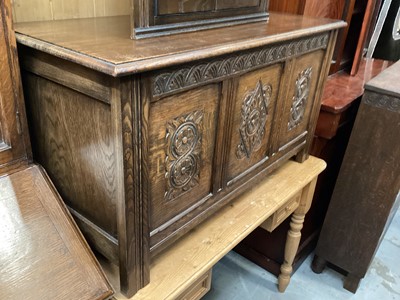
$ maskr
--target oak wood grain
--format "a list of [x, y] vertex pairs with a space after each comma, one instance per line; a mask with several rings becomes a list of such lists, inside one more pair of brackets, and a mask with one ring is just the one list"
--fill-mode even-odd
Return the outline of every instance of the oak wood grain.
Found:
[[10, 1], [2, 1], [0, 4], [0, 62], [0, 100], [0, 169], [10, 172], [13, 168], [14, 163], [20, 165], [22, 161], [28, 161], [31, 156], [29, 137], [27, 128], [25, 112], [18, 60], [16, 49], [16, 42], [13, 29]]
[[[217, 83], [202, 88], [165, 98], [156, 102], [150, 106], [150, 119], [153, 120], [150, 124], [149, 133], [150, 144], [149, 145], [150, 152], [149, 171], [151, 186], [151, 205], [150, 209], [151, 213], [150, 227], [153, 232], [151, 234], [151, 247], [166, 238], [162, 232], [156, 236], [157, 231], [162, 231], [161, 226], [175, 217], [179, 214], [197, 204], [210, 195], [212, 191], [212, 165], [214, 154], [216, 128], [216, 124], [219, 110], [218, 107], [220, 100], [220, 87]], [[167, 185], [166, 172], [173, 172], [167, 168], [166, 161], [166, 146], [166, 124], [181, 116], [185, 116], [194, 112], [201, 112], [203, 116], [202, 119], [202, 127], [198, 127], [198, 132], [201, 148], [199, 159], [199, 180], [194, 186], [185, 192], [181, 193], [172, 199], [165, 198], [165, 191], [168, 191]], [[174, 158], [168, 157], [171, 161]], [[171, 131], [170, 136], [174, 135]]]
[[[24, 73], [25, 94], [29, 95], [27, 99], [27, 106], [30, 111], [30, 123], [32, 130], [32, 138], [35, 157], [48, 171], [66, 203], [113, 236], [117, 236], [116, 211], [116, 189], [114, 144], [110, 126], [111, 118], [109, 105], [86, 96], [45, 79], [29, 73]], [[94, 210], [91, 204], [94, 197], [96, 199], [98, 209]]]
[[[269, 22], [255, 25], [248, 24], [221, 29], [185, 34], [185, 38], [191, 42], [182, 43], [182, 36], [159, 37], [156, 44], [153, 40], [129, 40], [129, 17], [116, 17], [70, 20], [65, 20], [54, 22], [21, 23], [16, 25], [17, 37], [19, 42], [28, 46], [106, 73], [114, 76], [118, 76], [145, 71], [191, 61], [253, 48], [262, 46], [269, 43], [285, 41], [307, 35], [311, 35], [345, 26], [344, 22], [294, 16], [275, 13], [271, 14]], [[208, 39], [211, 34], [213, 39]]]
[[0, 232], [2, 238], [0, 262], [2, 269], [0, 273], [0, 298], [5, 299], [43, 299], [47, 298], [56, 299], [108, 299], [113, 293], [96, 260], [68, 212], [61, 199], [40, 167], [32, 166], [25, 170], [0, 178], [1, 227]]
[[[233, 105], [235, 110], [231, 113], [234, 117], [232, 118], [233, 126], [230, 141], [229, 154], [226, 167], [227, 169], [227, 180], [231, 181], [261, 161], [268, 158], [272, 153], [270, 152], [271, 142], [270, 138], [272, 123], [275, 118], [275, 109], [280, 88], [282, 72], [282, 64], [276, 64], [270, 67], [265, 68], [240, 76]], [[259, 83], [264, 87], [269, 89], [264, 96], [255, 94]], [[238, 156], [239, 147], [247, 147], [249, 152], [239, 157]], [[263, 108], [258, 97], [265, 97], [265, 117], [263, 116]], [[253, 150], [253, 144], [257, 148]], [[248, 103], [249, 99], [253, 103]], [[260, 142], [260, 147], [256, 146]], [[264, 124], [262, 119], [265, 118]]]

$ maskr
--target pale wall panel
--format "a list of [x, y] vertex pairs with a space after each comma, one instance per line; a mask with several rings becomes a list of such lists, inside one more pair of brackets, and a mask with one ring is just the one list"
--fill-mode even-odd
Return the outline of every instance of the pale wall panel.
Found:
[[13, 8], [13, 14], [14, 22], [23, 22], [49, 20], [55, 20], [77, 18], [83, 18], [103, 16], [129, 15], [130, 11], [130, 0], [12, 0]]
[[106, 16], [125, 15], [129, 15], [130, 13], [130, 0], [96, 0], [96, 16]]
[[51, 6], [51, 2], [48, 0], [13, 0], [14, 16], [14, 22], [34, 21], [49, 20], [53, 19]]

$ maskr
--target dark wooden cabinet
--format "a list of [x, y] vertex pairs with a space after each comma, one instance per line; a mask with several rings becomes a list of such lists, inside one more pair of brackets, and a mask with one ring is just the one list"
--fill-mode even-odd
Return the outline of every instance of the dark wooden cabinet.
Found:
[[[350, 68], [355, 58], [356, 50], [362, 54], [365, 40], [363, 31], [368, 32], [371, 19], [371, 15], [374, 11], [379, 9], [379, 0], [370, 0], [370, 8], [368, 12], [367, 8], [368, 0], [302, 0], [298, 1], [286, 0], [270, 0], [269, 7], [269, 11], [275, 11], [298, 14], [308, 16], [329, 18], [336, 19], [341, 19], [349, 24], [345, 28], [341, 29], [338, 35], [338, 41], [335, 48], [331, 65], [330, 74], [333, 74], [341, 70]], [[358, 55], [356, 59], [358, 61], [362, 55]], [[362, 40], [360, 44], [358, 42], [361, 36]]]
[[269, 23], [249, 24], [153, 39], [131, 40], [126, 37], [129, 21], [127, 17], [102, 18], [19, 24], [18, 32], [25, 89], [35, 158], [45, 166], [90, 242], [100, 253], [119, 265], [122, 291], [130, 296], [148, 282], [150, 259], [234, 198], [293, 156], [302, 161], [308, 157], [321, 97], [338, 28], [343, 27], [343, 22], [313, 19], [279, 14], [270, 18]]
[[177, 0], [133, 0], [133, 10], [131, 18], [131, 34], [132, 38], [136, 39], [166, 35], [234, 25], [267, 20], [268, 16], [267, 8], [268, 4], [268, 0], [237, 0], [233, 1], [221, 0], [191, 0], [187, 1]]
[[360, 281], [365, 275], [393, 215], [397, 210], [400, 203], [398, 195], [400, 188], [400, 123], [400, 91], [397, 83], [400, 79], [400, 63], [396, 63], [366, 84], [364, 94], [335, 187], [317, 246], [313, 263], [313, 270], [318, 273], [322, 271], [327, 261], [346, 271], [344, 287], [352, 292], [356, 292]]

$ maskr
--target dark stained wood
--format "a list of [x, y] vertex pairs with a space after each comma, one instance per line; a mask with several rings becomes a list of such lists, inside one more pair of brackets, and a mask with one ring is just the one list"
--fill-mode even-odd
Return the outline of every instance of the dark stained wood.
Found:
[[[370, 1], [368, 9], [366, 8], [367, 4], [367, 0], [306, 0], [302, 1], [278, 0], [270, 0], [270, 11], [294, 13], [307, 16], [311, 16], [324, 18], [341, 19], [347, 22], [347, 26], [340, 31], [338, 37], [338, 42], [336, 45], [331, 67], [330, 74], [333, 74], [341, 70], [346, 69], [351, 67], [353, 60], [356, 67], [362, 56], [364, 45], [366, 35], [372, 21], [372, 10], [377, 10], [376, 1]], [[356, 68], [352, 74], [356, 74]]]
[[370, 26], [373, 17], [374, 7], [376, 0], [368, 0], [367, 7], [366, 5], [365, 13], [358, 42], [356, 49], [352, 66], [350, 73], [353, 76], [357, 74], [364, 52], [364, 48], [367, 36]]
[[[34, 153], [36, 160], [42, 162], [43, 167], [47, 169], [52, 179], [67, 205], [83, 215], [113, 236], [117, 236], [116, 212], [117, 194], [116, 178], [114, 169], [115, 161], [114, 138], [111, 134], [111, 118], [109, 105], [91, 98], [38, 76], [28, 73], [24, 77], [25, 94], [29, 96], [30, 101], [27, 101], [27, 108], [30, 112], [29, 121], [31, 128]], [[91, 205], [93, 196], [96, 200], [98, 209], [94, 210]], [[36, 110], [33, 106], [41, 108]]]
[[61, 199], [40, 167], [32, 166], [25, 170], [0, 178], [0, 201], [2, 205], [0, 234], [2, 238], [0, 262], [2, 269], [0, 277], [0, 298], [5, 299], [106, 299], [113, 294], [112, 290], [81, 234], [78, 230]]
[[250, 24], [187, 34], [183, 37], [189, 42], [182, 42], [182, 35], [177, 35], [157, 38], [157, 42], [153, 40], [129, 40], [128, 17], [111, 17], [86, 19], [25, 23], [16, 24], [17, 38], [20, 43], [47, 53], [114, 76], [119, 76], [156, 69], [230, 53], [240, 50], [251, 49], [269, 44], [295, 39], [307, 35], [311, 35], [342, 27], [344, 23], [339, 21], [333, 23], [329, 20], [299, 17], [272, 13], [268, 23]]
[[252, 7], [252, 6], [256, 7], [260, 5], [261, 4], [265, 3], [265, 1], [259, 0], [216, 0], [216, 5], [217, 9], [232, 9], [246, 7]]
[[11, 13], [11, 7], [9, 1], [2, 1], [0, 4], [0, 23], [1, 27], [0, 34], [0, 170], [3, 172], [10, 171], [16, 167], [24, 164], [31, 158], [29, 136], [27, 131], [24, 105], [17, 53], [16, 52], [16, 42], [12, 24]]
[[[220, 96], [218, 85], [214, 84], [177, 95], [168, 97], [156, 102], [150, 106], [150, 119], [154, 121], [149, 126], [150, 149], [149, 174], [151, 185], [150, 193], [151, 197], [150, 207], [151, 215], [150, 230], [155, 231], [151, 235], [151, 247], [160, 241], [154, 236], [158, 230], [163, 230], [159, 228], [178, 214], [183, 212], [210, 195], [212, 188], [212, 166], [215, 144], [216, 126]], [[192, 133], [197, 135], [200, 154], [196, 162], [199, 166], [197, 172], [202, 175], [193, 181], [194, 187], [186, 191], [166, 185], [174, 174], [167, 174], [170, 171], [168, 161], [179, 167], [175, 162], [179, 161], [179, 156], [174, 156], [166, 147], [166, 124], [176, 121], [180, 126], [183, 122], [178, 118], [190, 116], [198, 112], [200, 117], [198, 131]], [[190, 139], [192, 132], [178, 132], [182, 135], [182, 139]], [[174, 133], [171, 129], [168, 136], [173, 139]], [[165, 195], [166, 191], [171, 194]], [[179, 142], [181, 137], [177, 136]]]
[[400, 135], [400, 95], [397, 82], [400, 78], [400, 63], [396, 63], [366, 85], [366, 90], [358, 112], [356, 120], [332, 197], [315, 253], [317, 258], [314, 265], [315, 271], [321, 272], [326, 261], [334, 264], [349, 273], [343, 287], [355, 292], [360, 281], [365, 275], [389, 223], [393, 215], [398, 209], [400, 203], [398, 195], [400, 187], [400, 139], [392, 138]]
[[159, 15], [172, 14], [178, 14], [176, 13], [182, 14], [194, 12], [209, 11], [215, 9], [215, 0], [195, 0], [187, 1], [175, 0], [171, 1], [161, 0], [157, 0], [157, 7]]
[[[289, 80], [290, 84], [286, 85], [287, 95], [281, 111], [279, 119], [286, 120], [280, 124], [282, 125], [279, 131], [279, 145], [280, 149], [284, 149], [299, 138], [307, 133], [308, 123], [314, 103], [313, 98], [321, 99], [316, 97], [317, 87], [319, 83], [321, 68], [323, 61], [324, 51], [317, 51], [317, 52], [305, 55], [297, 60], [293, 69]], [[290, 121], [295, 114], [295, 110], [299, 111], [298, 117], [294, 120]], [[296, 101], [300, 101], [297, 105]]]
[[306, 0], [293, 1], [291, 0], [269, 0], [269, 11], [272, 12], [279, 12], [293, 14], [297, 14], [301, 15], [304, 13], [304, 9], [307, 2]]
[[[135, 41], [130, 40], [119, 31], [127, 21], [124, 17], [49, 23], [32, 23], [19, 34], [19, 39], [23, 45], [22, 64], [34, 140], [34, 156], [46, 166], [86, 234], [90, 244], [112, 261], [118, 261], [121, 289], [126, 295], [131, 296], [148, 283], [150, 260], [179, 238], [295, 155], [301, 153], [304, 158], [308, 155], [308, 147], [316, 121], [314, 117], [320, 106], [321, 92], [333, 50], [337, 29], [344, 23], [276, 15], [276, 19], [266, 26], [246, 25], [210, 31], [206, 36], [203, 32], [185, 34], [188, 43], [182, 43], [182, 36]], [[269, 117], [261, 127], [265, 132], [260, 145], [260, 152], [254, 153], [250, 163], [237, 157], [236, 150], [241, 142], [237, 133], [241, 127], [241, 115], [245, 97], [269, 98]], [[265, 109], [260, 104], [248, 107], [248, 126], [252, 135]], [[303, 91], [303, 81], [299, 80], [300, 72], [313, 68], [307, 92]], [[307, 95], [305, 112], [296, 117], [295, 100], [301, 100], [303, 92]], [[292, 130], [287, 130], [291, 117], [296, 119]], [[81, 29], [83, 24], [87, 25], [92, 36]], [[281, 25], [291, 30], [277, 29], [278, 19]], [[272, 84], [271, 91], [263, 85]], [[99, 91], [91, 91], [100, 85]]]
[[119, 166], [119, 171], [118, 175], [120, 195], [117, 204], [118, 213], [116, 217], [118, 225], [119, 257], [120, 289], [125, 295], [133, 295], [141, 288], [149, 283], [150, 277], [149, 269], [150, 265], [149, 184], [149, 136], [148, 132], [149, 120], [149, 96], [145, 86], [140, 84], [140, 78], [127, 78], [122, 79], [120, 84], [116, 84], [115, 88], [117, 92], [112, 107], [116, 138], [121, 141], [116, 150], [119, 155], [122, 151], [123, 159], [123, 166]]
[[328, 0], [307, 0], [304, 9], [304, 16], [311, 16], [325, 18], [337, 19], [341, 19], [343, 14], [344, 9], [346, 4], [346, 0], [334, 0], [336, 1]]
[[[239, 78], [236, 95], [233, 104], [234, 110], [231, 115], [233, 115], [233, 126], [230, 141], [229, 154], [226, 167], [226, 175], [228, 181], [232, 181], [238, 176], [242, 175], [252, 167], [266, 159], [271, 155], [271, 141], [270, 137], [271, 133], [272, 123], [275, 118], [275, 109], [281, 82], [283, 65], [279, 64], [274, 65], [274, 66], [248, 73]], [[260, 104], [260, 97], [264, 98]]]
[[222, 27], [259, 21], [266, 21], [268, 16], [266, 4], [267, 0], [237, 0], [233, 1], [215, 0], [173, 0], [169, 1], [163, 0], [134, 0], [132, 4], [134, 9], [131, 13], [131, 38], [136, 39], [150, 37], [154, 37], [214, 28]]
[[342, 71], [337, 73], [329, 77], [324, 90], [322, 103], [321, 110], [335, 114], [343, 112], [354, 100], [362, 96], [364, 91], [364, 84], [390, 66], [392, 62], [382, 60], [370, 59], [364, 59], [361, 64], [359, 70], [355, 76], [349, 76], [348, 72]]

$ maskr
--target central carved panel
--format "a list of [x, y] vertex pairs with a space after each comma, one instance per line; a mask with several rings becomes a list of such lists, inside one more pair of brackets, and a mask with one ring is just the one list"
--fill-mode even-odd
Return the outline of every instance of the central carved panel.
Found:
[[300, 124], [303, 119], [308, 99], [310, 90], [311, 82], [312, 71], [312, 67], [309, 67], [301, 72], [298, 76], [295, 84], [296, 86], [295, 90], [295, 94], [293, 97], [293, 101], [292, 106], [290, 112], [290, 118], [288, 124], [288, 129], [291, 130]]
[[187, 115], [179, 117], [167, 123], [166, 143], [166, 172], [165, 174], [167, 186], [165, 194], [165, 199], [170, 200], [174, 199], [189, 190], [199, 182], [200, 161], [201, 156], [202, 123], [204, 114], [203, 111], [195, 111]]
[[263, 85], [260, 79], [257, 83], [256, 88], [248, 93], [245, 97], [242, 106], [241, 115], [242, 113], [240, 128], [239, 127], [240, 139], [240, 144], [238, 145], [236, 155], [239, 160], [245, 157], [249, 158], [253, 152], [260, 149], [265, 132], [265, 126], [268, 114], [268, 107], [272, 92], [272, 85]]

